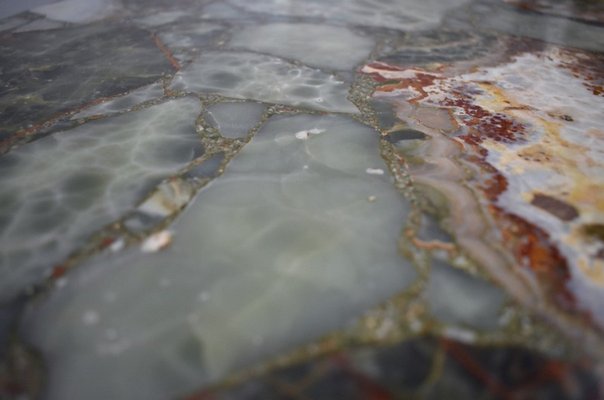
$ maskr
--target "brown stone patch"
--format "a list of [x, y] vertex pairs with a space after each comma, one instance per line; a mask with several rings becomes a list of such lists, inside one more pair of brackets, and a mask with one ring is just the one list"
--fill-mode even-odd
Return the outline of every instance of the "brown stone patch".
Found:
[[[604, 224], [588, 224], [583, 227], [583, 231], [589, 236], [593, 237], [603, 242], [604, 242]], [[602, 251], [604, 255], [604, 248]]]
[[534, 195], [531, 204], [546, 211], [551, 214], [564, 221], [571, 221], [579, 216], [577, 209], [573, 206], [560, 200], [550, 196], [543, 194], [538, 193]]

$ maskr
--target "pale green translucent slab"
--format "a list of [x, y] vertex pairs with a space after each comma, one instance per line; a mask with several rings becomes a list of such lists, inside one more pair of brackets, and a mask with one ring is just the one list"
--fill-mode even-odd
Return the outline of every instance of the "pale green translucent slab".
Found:
[[[70, 275], [66, 284], [30, 312], [25, 325], [28, 336], [46, 354], [50, 370], [49, 398], [124, 399], [134, 398], [159, 399], [171, 397], [292, 349], [344, 325], [364, 311], [407, 287], [417, 275], [412, 266], [398, 254], [397, 240], [409, 208], [386, 176], [367, 175], [366, 168], [386, 168], [378, 153], [378, 133], [344, 116], [273, 117], [227, 168], [227, 172], [202, 191], [173, 227], [173, 246], [156, 254], [142, 253], [137, 247], [121, 254], [101, 256]], [[312, 131], [306, 139], [299, 139], [302, 131]]]

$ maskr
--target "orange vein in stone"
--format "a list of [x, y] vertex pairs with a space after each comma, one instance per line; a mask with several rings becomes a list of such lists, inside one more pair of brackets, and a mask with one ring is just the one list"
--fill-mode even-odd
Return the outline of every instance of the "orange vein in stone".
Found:
[[171, 51], [161, 40], [157, 34], [152, 34], [152, 38], [153, 38], [155, 44], [164, 55], [166, 58], [170, 63], [174, 69], [179, 70], [181, 69], [181, 66], [179, 62], [173, 55]]

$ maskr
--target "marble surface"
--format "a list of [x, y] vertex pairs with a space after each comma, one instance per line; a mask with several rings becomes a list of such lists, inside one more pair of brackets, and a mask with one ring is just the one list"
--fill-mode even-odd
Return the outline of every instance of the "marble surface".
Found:
[[156, 81], [165, 73], [171, 71], [171, 66], [165, 58], [155, 58], [156, 48], [148, 33], [136, 27], [107, 23], [85, 25], [47, 31], [29, 31], [7, 36], [0, 45], [0, 63], [2, 67], [3, 82], [0, 100], [0, 112], [2, 116], [2, 125], [0, 129], [0, 140], [10, 142], [14, 136], [23, 136], [36, 129], [39, 125], [73, 111], [100, 98], [117, 95]]
[[[266, 106], [253, 102], [224, 102], [209, 106], [206, 111], [206, 119], [210, 125], [219, 132], [224, 137], [233, 139], [240, 138], [244, 138], [249, 132], [260, 120], [263, 114], [266, 110]], [[237, 118], [233, 118], [233, 115], [237, 115]]]
[[[378, 133], [345, 117], [292, 116], [271, 118], [217, 180], [199, 195], [173, 226], [173, 246], [157, 254], [145, 254], [135, 248], [116, 257], [101, 257], [71, 276], [65, 285], [38, 312], [27, 317], [28, 332], [45, 353], [53, 354], [50, 398], [166, 398], [226, 374], [302, 344], [344, 324], [361, 309], [375, 305], [414, 282], [416, 271], [397, 254], [396, 238], [408, 208], [386, 178], [365, 173], [365, 166], [384, 167], [377, 150]], [[304, 139], [296, 138], [296, 133], [311, 129], [321, 132]], [[155, 378], [161, 371], [171, 377], [169, 382]]]
[[176, 91], [199, 93], [215, 93], [234, 98], [248, 99], [303, 107], [323, 111], [354, 113], [358, 110], [347, 98], [350, 84], [334, 75], [302, 65], [298, 66], [284, 59], [266, 55], [244, 51], [208, 51], [176, 75], [170, 88]]
[[198, 99], [185, 98], [167, 102], [144, 110], [87, 124], [72, 130], [56, 133], [14, 150], [0, 158], [1, 182], [3, 189], [0, 199], [2, 205], [0, 229], [2, 239], [0, 247], [2, 255], [0, 266], [3, 276], [0, 298], [7, 299], [32, 284], [36, 283], [80, 245], [89, 235], [134, 207], [146, 189], [184, 166], [202, 150], [194, 129], [194, 119], [202, 111]]
[[600, 0], [563, 2], [551, 0], [257, 0], [101, 0], [25, 1], [17, 5], [0, 0], [0, 311], [0, 399], [16, 399], [291, 399], [443, 399], [595, 399], [604, 397], [604, 205], [602, 201], [604, 168], [604, 5]]

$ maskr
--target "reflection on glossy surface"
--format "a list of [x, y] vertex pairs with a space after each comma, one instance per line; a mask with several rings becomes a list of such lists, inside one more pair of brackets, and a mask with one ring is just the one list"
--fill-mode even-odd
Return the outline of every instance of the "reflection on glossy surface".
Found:
[[354, 113], [357, 109], [347, 99], [349, 85], [335, 76], [304, 66], [297, 66], [283, 59], [249, 52], [213, 52], [208, 52], [175, 76], [171, 89], [188, 92], [217, 93], [228, 97], [254, 99], [260, 101], [306, 107], [317, 110]]
[[194, 99], [180, 99], [123, 116], [88, 124], [72, 130], [54, 134], [22, 147], [0, 157], [0, 183], [3, 188], [0, 200], [2, 207], [0, 211], [1, 253], [0, 269], [3, 275], [0, 298], [7, 299], [28, 285], [38, 281], [80, 244], [88, 235], [132, 208], [145, 189], [186, 164], [200, 148], [193, 127], [193, 120], [201, 112], [199, 101]]
[[235, 33], [229, 45], [236, 48], [240, 47], [300, 61], [305, 64], [329, 69], [335, 69], [350, 70], [366, 58], [374, 47], [373, 41], [367, 37], [361, 36], [348, 29], [339, 27], [333, 27], [317, 24], [296, 24], [274, 23], [261, 26], [247, 27]]
[[[34, 342], [50, 356], [51, 373], [50, 398], [58, 398], [164, 398], [195, 387], [205, 381], [220, 379], [236, 368], [247, 367], [339, 327], [357, 314], [357, 310], [370, 307], [409, 285], [416, 275], [414, 268], [397, 255], [396, 239], [407, 207], [386, 178], [366, 175], [364, 166], [382, 166], [377, 150], [377, 133], [345, 117], [296, 116], [271, 119], [229, 166], [226, 173], [203, 191], [175, 225], [172, 247], [158, 254], [143, 255], [136, 248], [118, 258], [103, 258], [82, 269], [39, 311], [28, 317], [28, 330]], [[322, 132], [302, 140], [295, 135], [306, 128]], [[159, 372], [170, 380], [156, 380]]]
[[602, 203], [604, 163], [604, 5], [601, 0], [423, 0], [181, 0], [32, 0], [22, 4], [23, 12], [0, 2], [0, 184], [0, 398], [167, 398], [394, 398], [593, 399], [604, 397], [604, 207]]

